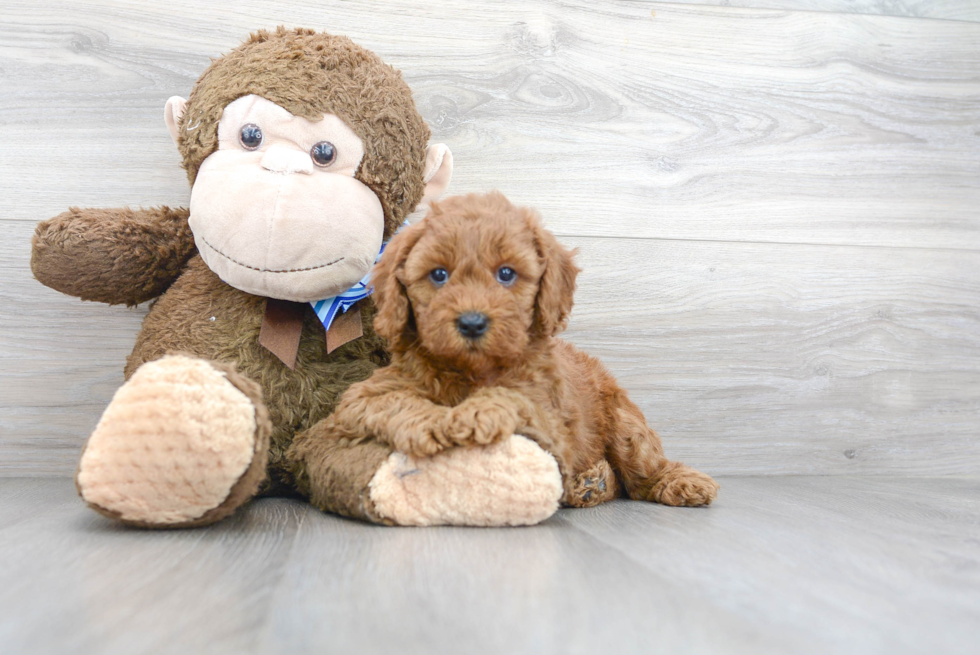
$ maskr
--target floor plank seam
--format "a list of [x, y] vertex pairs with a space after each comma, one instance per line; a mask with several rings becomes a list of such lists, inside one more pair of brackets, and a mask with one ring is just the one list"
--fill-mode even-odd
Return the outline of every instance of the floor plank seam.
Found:
[[980, 248], [961, 248], [946, 246], [922, 246], [900, 245], [832, 243], [746, 240], [702, 239], [675, 237], [665, 237], [613, 235], [574, 234], [555, 232], [557, 238], [611, 240], [669, 242], [707, 244], [760, 245], [835, 248], [875, 249], [886, 250], [980, 253]]

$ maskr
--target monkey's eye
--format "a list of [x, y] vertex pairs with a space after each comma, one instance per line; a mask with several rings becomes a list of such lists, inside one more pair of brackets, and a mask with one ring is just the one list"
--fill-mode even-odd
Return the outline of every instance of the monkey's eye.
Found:
[[428, 276], [431, 282], [436, 286], [441, 286], [445, 284], [449, 277], [449, 274], [447, 270], [443, 268], [438, 268], [431, 271]]
[[497, 270], [496, 279], [499, 283], [505, 286], [509, 286], [513, 285], [517, 278], [517, 274], [511, 267], [503, 266]]
[[328, 166], [336, 160], [336, 149], [333, 144], [327, 141], [322, 141], [315, 144], [310, 151], [311, 157], [316, 165], [322, 167]]
[[262, 144], [263, 134], [260, 128], [254, 124], [245, 124], [240, 131], [240, 141], [243, 147], [248, 150], [255, 150]]

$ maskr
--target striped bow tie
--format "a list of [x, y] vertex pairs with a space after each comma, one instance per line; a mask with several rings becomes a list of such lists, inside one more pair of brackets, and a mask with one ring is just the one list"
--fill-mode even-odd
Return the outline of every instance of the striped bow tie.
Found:
[[[338, 295], [324, 299], [310, 302], [317, 316], [328, 332], [334, 320], [339, 312], [345, 312], [358, 301], [368, 297], [374, 291], [370, 284], [371, 270], [363, 278], [348, 290]], [[375, 261], [375, 265], [379, 261], [388, 243], [383, 243]]]
[[[309, 303], [324, 327], [328, 355], [344, 344], [363, 336], [362, 316], [356, 303], [372, 294], [373, 289], [370, 285], [370, 270], [363, 278], [348, 290], [338, 295]], [[268, 298], [258, 341], [291, 369], [295, 368], [303, 326], [303, 316], [305, 304]], [[379, 261], [385, 249], [384, 242], [375, 260], [375, 264]]]

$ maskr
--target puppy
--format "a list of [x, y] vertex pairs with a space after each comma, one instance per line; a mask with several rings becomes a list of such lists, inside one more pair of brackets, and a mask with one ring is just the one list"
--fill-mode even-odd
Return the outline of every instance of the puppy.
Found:
[[390, 341], [391, 366], [376, 370], [370, 378], [349, 387], [332, 416], [330, 430], [334, 438], [354, 440], [373, 438], [413, 456], [430, 456], [451, 447], [489, 444], [518, 433], [531, 438], [556, 457], [563, 480], [563, 504], [580, 507], [592, 506], [619, 495], [677, 506], [707, 506], [715, 497], [719, 486], [707, 475], [665, 458], [660, 439], [602, 363], [554, 336], [563, 329], [572, 306], [577, 269], [569, 252], [545, 229], [534, 211], [513, 206], [500, 192], [450, 198], [433, 206], [425, 219], [394, 236], [374, 272], [376, 308], [375, 330]]

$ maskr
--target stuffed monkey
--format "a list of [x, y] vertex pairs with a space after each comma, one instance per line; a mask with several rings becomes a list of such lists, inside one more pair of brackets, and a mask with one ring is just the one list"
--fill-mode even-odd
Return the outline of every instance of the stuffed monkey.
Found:
[[[390, 360], [385, 341], [373, 330], [369, 273], [385, 243], [419, 203], [438, 197], [449, 183], [453, 160], [446, 146], [427, 146], [430, 134], [400, 73], [345, 37], [281, 28], [254, 34], [242, 45], [211, 63], [186, 100], [171, 97], [164, 114], [193, 190], [188, 209], [73, 209], [38, 225], [33, 241], [32, 270], [42, 284], [84, 300], [133, 305], [153, 300], [125, 369], [125, 379], [84, 447], [75, 480], [80, 495], [94, 510], [126, 524], [147, 527], [182, 527], [208, 524], [224, 518], [257, 494], [305, 496], [322, 509], [377, 522], [407, 524], [508, 524], [537, 522], [554, 512], [562, 489], [553, 457], [519, 436], [490, 449], [460, 449], [420, 463], [373, 442], [317, 449], [290, 460], [286, 453], [295, 437], [328, 416], [344, 390]], [[465, 497], [494, 498], [492, 509]], [[516, 488], [520, 506], [507, 504]], [[385, 513], [384, 507], [400, 507], [398, 516]]]

